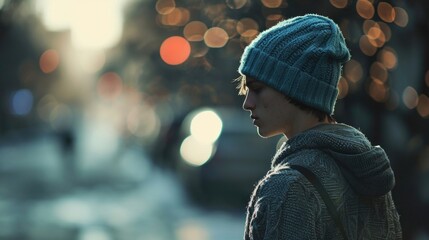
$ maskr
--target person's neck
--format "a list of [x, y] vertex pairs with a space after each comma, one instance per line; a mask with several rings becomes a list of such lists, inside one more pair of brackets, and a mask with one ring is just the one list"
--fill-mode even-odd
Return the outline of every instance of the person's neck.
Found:
[[299, 115], [296, 117], [296, 121], [294, 125], [291, 128], [285, 135], [288, 139], [289, 139], [302, 132], [321, 124], [330, 124], [329, 120], [326, 117], [324, 120], [320, 121], [315, 117], [312, 115], [305, 113], [306, 114]]

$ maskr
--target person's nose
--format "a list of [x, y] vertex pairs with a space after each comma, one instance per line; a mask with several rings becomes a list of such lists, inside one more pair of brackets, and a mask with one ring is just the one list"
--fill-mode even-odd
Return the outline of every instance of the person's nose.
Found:
[[242, 106], [244, 110], [249, 111], [253, 110], [255, 107], [255, 100], [253, 96], [254, 95], [248, 92], [247, 93], [245, 99], [243, 103], [243, 106]]

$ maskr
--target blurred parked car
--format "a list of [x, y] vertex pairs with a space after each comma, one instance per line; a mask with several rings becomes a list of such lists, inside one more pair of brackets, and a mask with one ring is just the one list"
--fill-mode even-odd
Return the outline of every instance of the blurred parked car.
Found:
[[179, 174], [182, 178], [186, 187], [193, 198], [209, 205], [237, 206], [241, 207], [245, 205], [255, 184], [269, 169], [276, 147], [282, 141], [279, 137], [264, 139], [257, 135], [256, 129], [253, 125], [248, 113], [240, 109], [224, 108], [201, 108], [189, 113], [184, 119], [180, 127], [180, 133], [174, 148]]

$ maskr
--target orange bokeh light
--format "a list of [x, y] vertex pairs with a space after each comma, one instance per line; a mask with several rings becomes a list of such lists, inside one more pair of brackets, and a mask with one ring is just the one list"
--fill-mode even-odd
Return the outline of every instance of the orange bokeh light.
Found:
[[398, 58], [397, 60], [397, 55], [393, 48], [386, 47], [381, 51], [379, 52], [378, 57], [379, 61], [384, 64], [384, 66], [388, 69], [393, 69], [397, 66]]
[[367, 0], [358, 0], [356, 4], [356, 10], [359, 15], [363, 18], [366, 19], [370, 19], [374, 16], [375, 12], [375, 10], [373, 4]]
[[191, 48], [189, 43], [185, 38], [178, 36], [172, 36], [163, 41], [160, 48], [160, 55], [163, 61], [168, 64], [171, 65], [177, 65], [181, 64], [186, 61], [189, 57], [190, 56]]
[[394, 21], [395, 19], [395, 10], [389, 3], [385, 2], [380, 2], [378, 5], [377, 10], [379, 17], [384, 21], [390, 23]]
[[222, 19], [217, 25], [217, 27], [219, 27], [225, 30], [230, 38], [237, 36], [237, 28], [236, 30], [237, 21], [233, 19]]
[[348, 0], [330, 0], [330, 2], [334, 7], [339, 8], [345, 8], [347, 6], [348, 2]]
[[422, 93], [419, 97], [418, 105], [417, 106], [417, 110], [420, 116], [424, 118], [425, 118], [429, 117], [429, 97], [423, 94]]
[[189, 22], [184, 28], [183, 33], [185, 37], [188, 41], [201, 41], [204, 39], [204, 35], [208, 28], [207, 27], [203, 22], [199, 21], [191, 21], [193, 22]]
[[273, 26], [279, 22], [284, 19], [283, 15], [279, 14], [271, 14], [266, 17], [266, 27], [268, 28]]
[[261, 0], [262, 3], [265, 7], [270, 8], [277, 8], [281, 6], [283, 2], [282, 0]]
[[52, 49], [48, 49], [50, 50], [46, 50], [41, 56], [39, 62], [40, 68], [42, 72], [46, 73], [50, 73], [56, 70], [59, 64], [60, 60], [59, 55], [57, 51]]
[[372, 81], [369, 86], [369, 94], [375, 101], [380, 102], [385, 102], [388, 100], [389, 94], [389, 90], [382, 82], [378, 81]]
[[226, 31], [223, 29], [219, 27], [213, 27], [209, 29], [208, 29], [205, 34], [204, 36], [204, 40], [207, 46], [213, 48], [220, 48], [224, 46], [225, 46], [229, 39], [229, 37]]
[[188, 9], [184, 8], [174, 8], [172, 11], [167, 14], [159, 16], [160, 20], [163, 25], [172, 26], [184, 26], [189, 21], [190, 17], [190, 13]]
[[371, 44], [371, 42], [368, 36], [364, 35], [362, 36], [361, 37], [359, 43], [360, 48], [363, 53], [368, 56], [372, 56], [377, 52], [377, 48]]
[[352, 59], [346, 63], [344, 67], [344, 74], [347, 79], [351, 82], [356, 83], [362, 79], [363, 75], [363, 69], [361, 64], [357, 61], [353, 59]]
[[170, 13], [175, 9], [176, 5], [174, 0], [158, 0], [156, 4], [156, 9], [159, 14], [165, 15]]
[[341, 77], [338, 84], [339, 93], [338, 95], [338, 99], [342, 99], [343, 98], [347, 95], [349, 90], [349, 86], [347, 80], [343, 77]]
[[409, 19], [408, 14], [405, 9], [397, 7], [394, 8], [396, 15], [395, 13], [395, 18], [394, 23], [399, 26], [402, 27], [406, 27], [408, 23]]
[[370, 70], [370, 75], [373, 80], [377, 80], [383, 82], [383, 83], [387, 81], [388, 77], [388, 73], [386, 68], [382, 63], [378, 62], [375, 62], [371, 65]]
[[255, 37], [259, 32], [259, 26], [257, 22], [253, 19], [249, 18], [242, 18], [237, 24], [237, 31], [241, 36], [246, 37]]

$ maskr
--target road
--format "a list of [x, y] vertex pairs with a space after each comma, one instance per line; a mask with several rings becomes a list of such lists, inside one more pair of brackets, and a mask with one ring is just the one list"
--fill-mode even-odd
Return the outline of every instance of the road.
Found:
[[133, 240], [137, 239], [154, 240], [218, 240], [241, 239], [244, 226], [244, 206], [242, 212], [231, 212], [224, 210], [210, 210], [192, 204], [175, 174], [154, 166], [141, 147], [119, 144], [116, 150], [103, 155], [102, 148], [96, 150], [71, 142], [67, 134], [31, 133], [1, 140], [0, 148], [0, 239], [16, 239], [47, 240], [51, 239], [104, 240]]

